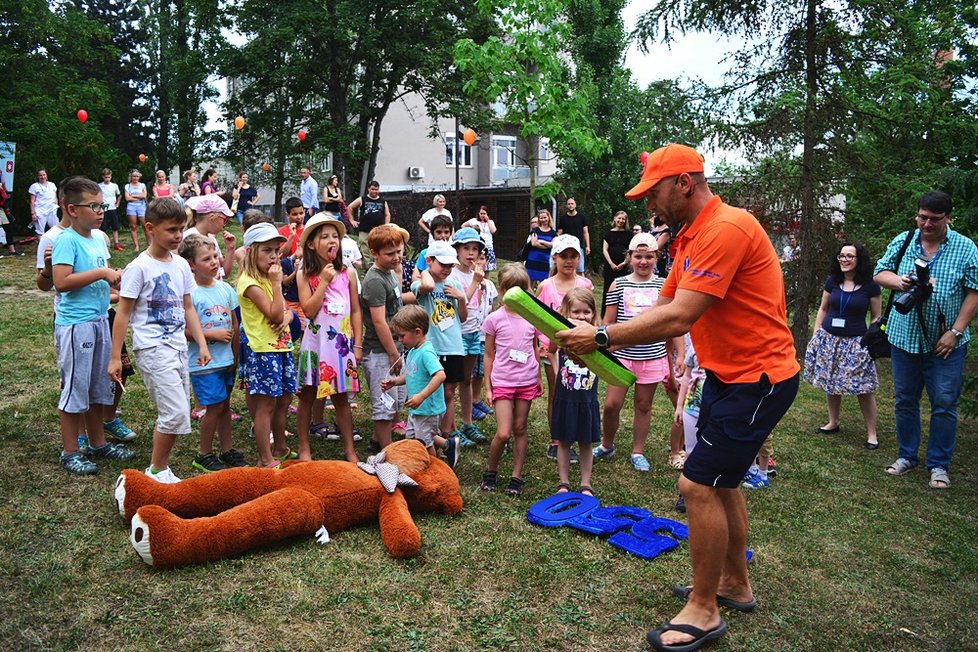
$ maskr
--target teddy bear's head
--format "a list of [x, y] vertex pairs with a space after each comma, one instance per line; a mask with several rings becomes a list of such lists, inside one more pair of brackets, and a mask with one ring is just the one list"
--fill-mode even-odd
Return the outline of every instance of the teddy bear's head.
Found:
[[453, 470], [444, 462], [430, 455], [423, 445], [419, 441], [406, 439], [393, 443], [384, 449], [386, 454], [386, 461], [396, 465], [398, 469], [416, 481], [418, 487], [402, 487], [407, 501], [412, 511], [432, 511], [447, 514], [455, 514], [460, 512], [463, 506], [458, 479]]

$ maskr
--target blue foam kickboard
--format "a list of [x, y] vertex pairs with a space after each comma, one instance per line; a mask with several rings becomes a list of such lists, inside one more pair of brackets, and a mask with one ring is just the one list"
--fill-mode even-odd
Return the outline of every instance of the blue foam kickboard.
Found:
[[653, 535], [653, 539], [635, 536], [632, 532], [621, 531], [611, 536], [607, 541], [612, 545], [647, 560], [680, 546], [676, 539], [660, 535]]
[[649, 511], [641, 508], [630, 506], [610, 506], [596, 509], [588, 514], [574, 519], [567, 524], [572, 527], [599, 536], [605, 536], [634, 525], [638, 522], [651, 516]]
[[527, 521], [545, 527], [560, 527], [577, 518], [585, 516], [600, 506], [599, 500], [595, 497], [575, 492], [564, 492], [566, 493], [555, 494], [536, 503], [528, 510]]
[[658, 517], [653, 517], [641, 521], [635, 524], [632, 529], [632, 533], [641, 538], [651, 538], [659, 536], [659, 532], [667, 532], [677, 539], [688, 540], [688, 527], [680, 522], [670, 519]]

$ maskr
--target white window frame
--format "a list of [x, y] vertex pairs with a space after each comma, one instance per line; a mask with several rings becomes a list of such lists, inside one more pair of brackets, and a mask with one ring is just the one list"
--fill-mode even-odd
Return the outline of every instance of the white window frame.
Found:
[[[515, 136], [501, 135], [492, 135], [492, 168], [499, 168], [512, 169], [517, 167], [516, 153], [517, 139]], [[498, 159], [497, 153], [503, 150], [506, 150], [509, 161], [509, 165], [500, 165]]]
[[[456, 153], [461, 154], [458, 167], [463, 169], [468, 168], [474, 168], [472, 147], [463, 141], [458, 141], [456, 134], [446, 133], [444, 136], [446, 156], [445, 168], [455, 168], [455, 157]], [[456, 142], [458, 142], [458, 147], [455, 146]]]

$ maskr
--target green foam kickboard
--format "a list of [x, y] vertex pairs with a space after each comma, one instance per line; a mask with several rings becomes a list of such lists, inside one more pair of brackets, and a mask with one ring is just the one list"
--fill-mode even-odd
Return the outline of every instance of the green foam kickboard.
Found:
[[[502, 300], [504, 304], [515, 312], [551, 340], [555, 340], [555, 332], [575, 327], [568, 320], [535, 297], [517, 286], [508, 290]], [[636, 380], [635, 375], [622, 365], [610, 352], [598, 350], [577, 357], [602, 380], [609, 384], [626, 388], [631, 386]]]

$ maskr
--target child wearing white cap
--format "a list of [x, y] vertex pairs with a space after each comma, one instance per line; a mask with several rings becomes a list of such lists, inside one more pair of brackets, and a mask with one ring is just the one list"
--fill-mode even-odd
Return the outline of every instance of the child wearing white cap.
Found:
[[[645, 444], [651, 422], [651, 409], [656, 388], [660, 382], [664, 385], [674, 406], [679, 392], [669, 364], [671, 342], [657, 341], [619, 349], [614, 352], [622, 363], [636, 375], [633, 424], [633, 447], [630, 459], [634, 469], [641, 472], [648, 472], [651, 466], [644, 454]], [[606, 310], [603, 323], [607, 325], [626, 322], [656, 305], [664, 279], [655, 275], [658, 248], [655, 236], [643, 232], [634, 236], [629, 245], [633, 271], [630, 275], [616, 279], [608, 291]], [[620, 414], [628, 389], [608, 384], [602, 418], [603, 435], [601, 444], [593, 449], [594, 459], [609, 459], [615, 452], [614, 443], [620, 421]], [[683, 459], [680, 425], [678, 441], [674, 442], [670, 462], [675, 468], [681, 468]]]
[[436, 241], [428, 246], [426, 260], [428, 268], [422, 272], [420, 281], [413, 282], [411, 288], [417, 298], [418, 303], [428, 313], [431, 325], [428, 336], [446, 374], [444, 389], [446, 411], [441, 424], [442, 436], [446, 438], [459, 437], [464, 446], [467, 440], [462, 440], [459, 431], [454, 431], [455, 389], [464, 379], [464, 349], [461, 325], [468, 317], [467, 299], [465, 289], [459, 281], [450, 277], [454, 266], [459, 263], [456, 251], [448, 242]]
[[[537, 298], [558, 312], [565, 294], [575, 288], [593, 289], [593, 283], [585, 277], [577, 274], [578, 264], [581, 258], [580, 242], [577, 237], [567, 234], [555, 236], [551, 242], [551, 255], [554, 274], [541, 283], [537, 291]], [[547, 416], [549, 424], [551, 420], [551, 412], [556, 386], [556, 358], [547, 352], [550, 340], [540, 335], [541, 358], [548, 384], [548, 399]], [[547, 455], [553, 460], [557, 459], [558, 442], [552, 439], [548, 447]], [[571, 449], [571, 462], [575, 464], [578, 460], [577, 452]]]

